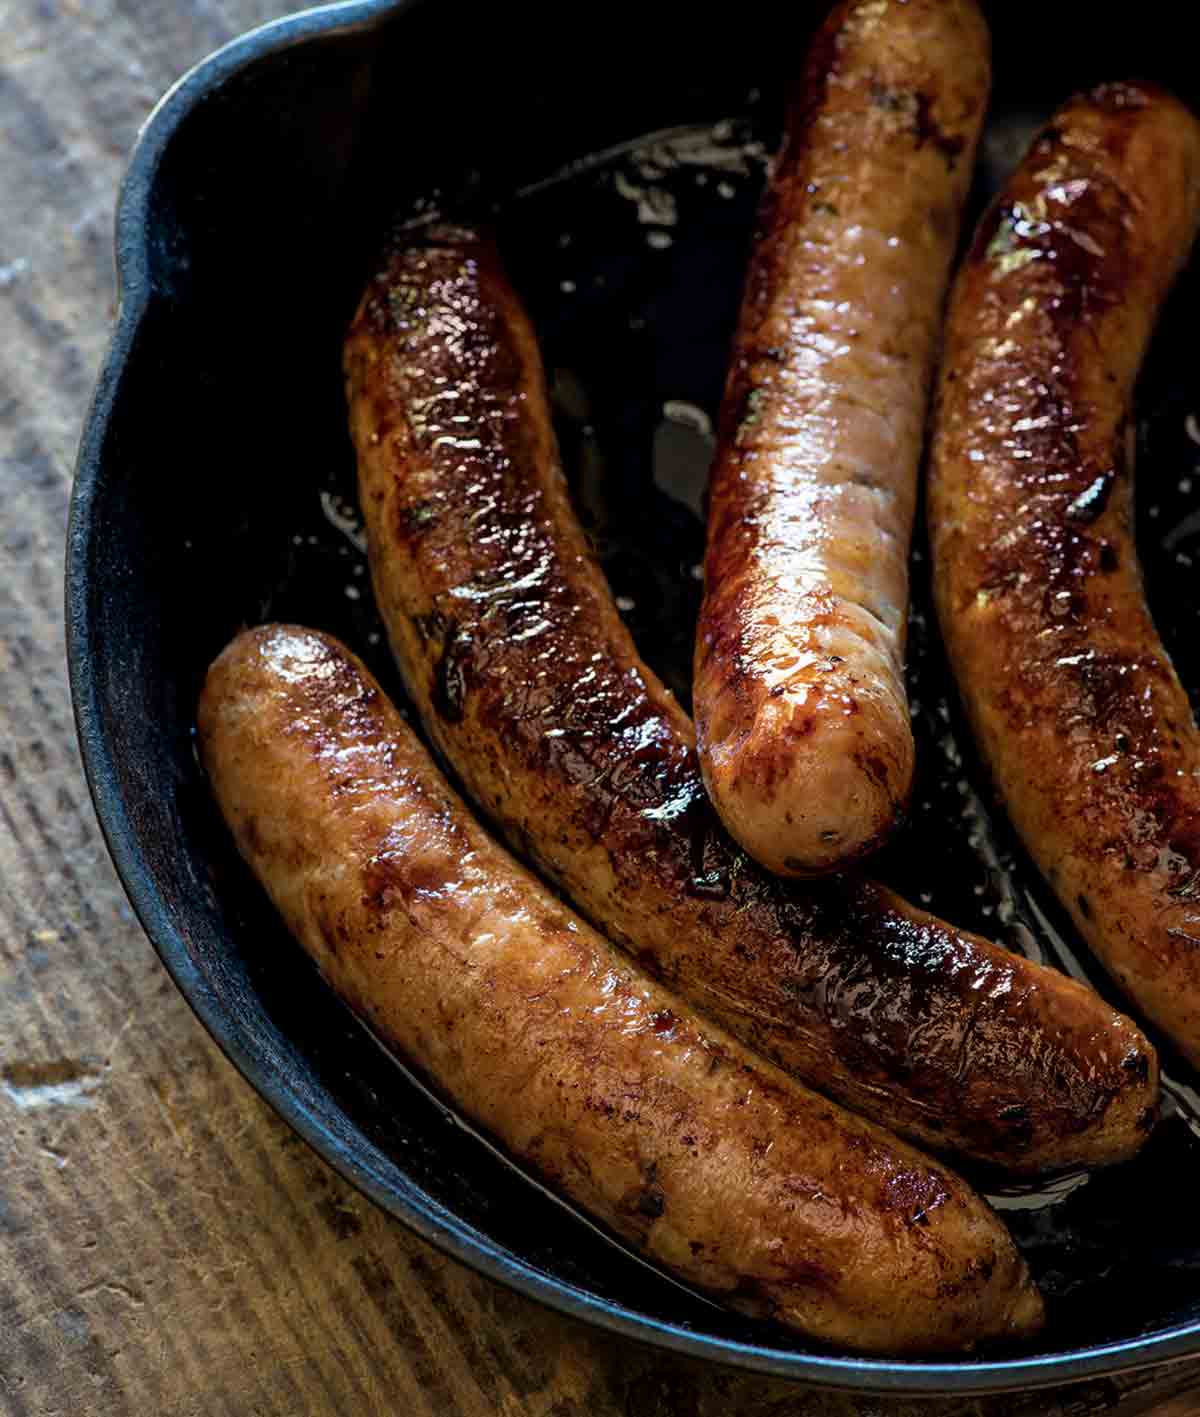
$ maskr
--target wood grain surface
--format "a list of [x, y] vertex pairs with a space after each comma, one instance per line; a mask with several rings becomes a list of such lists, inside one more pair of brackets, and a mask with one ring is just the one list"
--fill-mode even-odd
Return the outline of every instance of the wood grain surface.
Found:
[[161, 91], [188, 65], [244, 28], [300, 7], [271, 0], [0, 0], [0, 1012], [0, 1413], [7, 1417], [235, 1414], [508, 1414], [523, 1417], [872, 1417], [1139, 1414], [1200, 1414], [1200, 1369], [1178, 1369], [1035, 1395], [975, 1401], [893, 1402], [832, 1396], [674, 1361], [559, 1318], [450, 1262], [372, 1209], [287, 1130], [220, 1056], [171, 985], [126, 905], [99, 837], [77, 759], [65, 675], [61, 603], [62, 547], [73, 457], [86, 400], [107, 337], [115, 297], [110, 236], [116, 186], [138, 126]]

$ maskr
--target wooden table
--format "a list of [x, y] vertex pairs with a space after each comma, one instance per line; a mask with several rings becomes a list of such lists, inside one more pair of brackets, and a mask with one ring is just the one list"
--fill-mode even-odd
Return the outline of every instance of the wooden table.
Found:
[[1142, 1414], [1171, 1417], [1200, 1412], [1200, 1367], [1020, 1398], [932, 1403], [849, 1400], [672, 1361], [566, 1321], [448, 1261], [377, 1212], [300, 1144], [219, 1055], [170, 983], [128, 909], [99, 837], [76, 754], [65, 674], [61, 606], [62, 550], [73, 453], [115, 302], [110, 233], [116, 184], [139, 124], [165, 85], [207, 51], [251, 25], [300, 7], [273, 0], [0, 0], [0, 933], [0, 1413], [5, 1417], [376, 1413], [533, 1417], [898, 1417], [902, 1414]]

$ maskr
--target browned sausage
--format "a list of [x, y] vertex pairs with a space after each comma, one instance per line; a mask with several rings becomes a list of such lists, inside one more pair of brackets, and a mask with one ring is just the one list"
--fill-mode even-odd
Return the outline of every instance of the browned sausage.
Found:
[[912, 1353], [969, 1348], [982, 1339], [1031, 1335], [1041, 1325], [1042, 1303], [1000, 1222], [959, 1178], [771, 1068], [630, 967], [611, 946], [490, 840], [444, 783], [414, 736], [360, 663], [335, 640], [278, 625], [244, 633], [210, 670], [198, 714], [202, 755], [214, 792], [241, 850], [293, 932], [337, 991], [388, 1041], [429, 1072], [464, 1112], [491, 1130], [514, 1155], [652, 1259], [747, 1314], [777, 1319], [808, 1335], [862, 1352]]
[[854, 1109], [931, 1144], [1020, 1172], [1115, 1160], [1135, 1152], [1154, 1116], [1158, 1066], [1139, 1029], [1080, 985], [921, 913], [874, 884], [846, 879], [801, 888], [764, 873], [730, 842], [707, 801], [688, 717], [638, 657], [570, 506], [553, 431], [536, 337], [489, 244], [462, 228], [437, 227], [397, 242], [384, 256], [347, 341], [348, 389], [376, 596], [405, 679], [432, 739], [450, 760], [471, 796], [598, 926], [746, 1043]]
[[986, 760], [1022, 839], [1090, 946], [1132, 1000], [1200, 1067], [1200, 740], [1188, 700], [1147, 612], [1134, 541], [1131, 458], [1127, 439], [1134, 382], [1159, 309], [1191, 246], [1200, 220], [1200, 125], [1174, 98], [1147, 85], [1119, 84], [1076, 98], [1056, 115], [981, 225], [953, 298], [932, 468], [929, 510], [939, 614], [962, 694]]
[[694, 705], [699, 758], [710, 796], [727, 829], [761, 864], [782, 875], [811, 875], [845, 867], [877, 847], [904, 813], [912, 786], [914, 747], [903, 673], [908, 607], [908, 563], [921, 450], [946, 292], [989, 88], [989, 35], [974, 0], [841, 0], [812, 47], [760, 218], [722, 410], [719, 443], [711, 480], [704, 596], [696, 640]]

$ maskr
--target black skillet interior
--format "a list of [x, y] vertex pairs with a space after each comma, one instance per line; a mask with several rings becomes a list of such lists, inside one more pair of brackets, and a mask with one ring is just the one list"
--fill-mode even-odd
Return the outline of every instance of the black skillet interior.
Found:
[[[68, 596], [81, 733], [100, 813], [136, 904], [185, 991], [245, 1071], [327, 1156], [391, 1207], [461, 1253], [529, 1288], [528, 1270], [595, 1297], [591, 1316], [649, 1337], [656, 1321], [692, 1335], [657, 1340], [828, 1382], [921, 1389], [1057, 1379], [1151, 1357], [1149, 1348], [1079, 1365], [1070, 1352], [1200, 1322], [1200, 1216], [1191, 1200], [1200, 1163], [1185, 1069], [1168, 1059], [1176, 1104], [1138, 1162], [999, 1202], [1052, 1301], [1042, 1366], [1019, 1373], [965, 1361], [951, 1378], [890, 1365], [812, 1368], [789, 1335], [731, 1316], [652, 1272], [536, 1190], [381, 1053], [320, 984], [239, 866], [209, 803], [189, 735], [204, 667], [240, 625], [281, 617], [331, 630], [356, 647], [400, 698], [374, 613], [359, 541], [338, 352], [371, 249], [394, 213], [489, 214], [542, 335], [568, 468], [624, 613], [649, 660], [686, 697], [709, 444], [765, 157], [777, 138], [783, 91], [823, 5], [746, 6], [711, 30], [692, 8], [670, 1], [603, 11], [438, 5], [358, 7], [373, 23], [278, 49], [262, 40], [242, 70], [200, 85], [162, 153], [136, 158], [125, 209], [149, 213], [144, 235], [123, 226], [123, 272], [141, 318], [117, 337], [115, 389], [103, 386], [81, 455]], [[922, 775], [911, 821], [878, 868], [889, 881], [955, 922], [1074, 967], [1070, 932], [993, 808], [960, 721], [928, 608], [923, 552], [917, 545], [911, 666]], [[1118, 27], [1083, 2], [1033, 8], [994, 4], [995, 104], [980, 164], [977, 206], [1018, 158], [1033, 128], [1072, 90], [1107, 77], [1152, 76], [1199, 100], [1185, 6], [1150, 5]], [[1141, 388], [1140, 534], [1154, 609], [1189, 686], [1200, 691], [1195, 557], [1200, 557], [1200, 426], [1190, 341], [1200, 309], [1200, 269], [1177, 289]]]

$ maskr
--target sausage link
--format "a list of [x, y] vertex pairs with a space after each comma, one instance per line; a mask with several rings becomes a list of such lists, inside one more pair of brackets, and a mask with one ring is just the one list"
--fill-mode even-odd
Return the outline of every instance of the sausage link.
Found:
[[775, 873], [805, 876], [842, 868], [879, 846], [907, 809], [914, 768], [914, 746], [904, 678], [909, 556], [920, 456], [947, 287], [989, 89], [989, 35], [974, 0], [842, 0], [813, 45], [760, 217], [725, 395], [710, 492], [705, 588], [696, 641], [694, 709], [700, 763], [711, 798], [727, 829], [752, 856]]
[[638, 656], [571, 507], [557, 449], [536, 337], [490, 245], [469, 230], [441, 225], [393, 242], [365, 294], [346, 346], [348, 393], [375, 594], [407, 687], [431, 738], [453, 766], [471, 797], [601, 930], [628, 948], [652, 972], [755, 1049], [846, 1105], [918, 1140], [1020, 1173], [1117, 1160], [1136, 1151], [1153, 1120], [1157, 1095], [1157, 1059], [1140, 1031], [1084, 987], [914, 909], [874, 883], [842, 878], [801, 887], [764, 873], [731, 842], [709, 804], [698, 767], [691, 721]]
[[339, 994], [389, 1042], [431, 1075], [466, 1114], [490, 1130], [517, 1158], [650, 1258], [744, 1313], [779, 1320], [809, 1336], [865, 1352], [914, 1353], [965, 1349], [984, 1339], [1024, 1337], [1038, 1330], [1043, 1310], [1024, 1263], [995, 1215], [959, 1178], [769, 1067], [630, 967], [611, 946], [490, 840], [442, 780], [406, 724], [349, 650], [313, 632], [275, 625], [240, 635], [210, 670], [198, 713], [203, 762], [237, 845], [293, 932]]
[[1130, 406], [1135, 380], [1159, 310], [1192, 244], [1200, 221], [1200, 123], [1171, 96], [1145, 84], [1115, 84], [1075, 99], [1056, 115], [983, 220], [952, 300], [932, 460], [929, 505], [936, 596], [943, 633], [979, 745], [1022, 840], [1089, 945], [1136, 1006], [1200, 1067], [1200, 741], [1186, 694], [1155, 631], [1145, 600], [1134, 540]]

